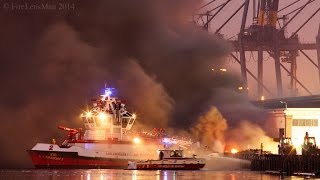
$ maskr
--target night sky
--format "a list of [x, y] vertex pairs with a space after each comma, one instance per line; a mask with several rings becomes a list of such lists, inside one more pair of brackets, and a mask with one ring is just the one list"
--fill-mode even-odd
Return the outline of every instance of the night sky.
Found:
[[[30, 149], [38, 142], [50, 142], [53, 137], [59, 141], [65, 134], [56, 128], [60, 124], [71, 127], [81, 127], [82, 123], [79, 117], [92, 97], [101, 94], [105, 83], [117, 89], [116, 94], [126, 100], [128, 109], [138, 114], [137, 128], [162, 127], [187, 133], [203, 143], [222, 142], [227, 138], [225, 134], [231, 126], [233, 130], [246, 126], [241, 122], [245, 120], [251, 123], [249, 127], [254, 127], [265, 124], [264, 110], [252, 106], [247, 97], [238, 93], [237, 88], [241, 81], [237, 71], [228, 71], [224, 73], [211, 72], [212, 67], [223, 68], [229, 65], [224, 58], [230, 51], [228, 43], [188, 23], [189, 18], [195, 7], [199, 7], [199, 2], [194, 0], [134, 0], [112, 1], [98, 0], [94, 2], [74, 0], [65, 1], [47, 0], [0, 0], [0, 39], [1, 76], [0, 111], [1, 118], [0, 135], [1, 148], [0, 155], [0, 168], [33, 167], [25, 151]], [[210, 127], [203, 128], [204, 124]]]

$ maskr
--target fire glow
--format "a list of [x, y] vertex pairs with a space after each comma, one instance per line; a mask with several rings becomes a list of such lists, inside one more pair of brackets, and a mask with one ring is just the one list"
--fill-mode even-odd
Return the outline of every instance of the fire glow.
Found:
[[137, 137], [136, 136], [133, 140], [134, 143], [136, 144], [140, 144], [141, 143], [141, 139]]
[[234, 154], [238, 153], [238, 150], [234, 148], [232, 148], [231, 151], [232, 154]]

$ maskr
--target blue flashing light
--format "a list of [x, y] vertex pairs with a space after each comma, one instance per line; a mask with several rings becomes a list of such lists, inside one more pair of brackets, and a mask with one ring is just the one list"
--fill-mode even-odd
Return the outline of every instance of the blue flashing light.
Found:
[[167, 138], [163, 138], [162, 141], [164, 143], [170, 143], [170, 139]]
[[105, 91], [105, 95], [110, 96], [112, 93], [111, 88], [106, 88]]

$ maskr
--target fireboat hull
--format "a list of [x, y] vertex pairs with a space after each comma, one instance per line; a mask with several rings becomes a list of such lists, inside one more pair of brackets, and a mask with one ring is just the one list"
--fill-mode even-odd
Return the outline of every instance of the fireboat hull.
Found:
[[147, 164], [143, 164], [139, 165], [136, 166], [135, 170], [198, 170], [204, 167], [206, 165], [204, 164], [151, 164], [145, 165]]
[[58, 168], [81, 169], [86, 169], [90, 168], [97, 169], [124, 169], [126, 168], [128, 164], [128, 160], [126, 159], [107, 158], [99, 157], [87, 157], [79, 156], [77, 152], [67, 152], [47, 151], [30, 150], [26, 151], [28, 152], [31, 158], [33, 163], [36, 168]]

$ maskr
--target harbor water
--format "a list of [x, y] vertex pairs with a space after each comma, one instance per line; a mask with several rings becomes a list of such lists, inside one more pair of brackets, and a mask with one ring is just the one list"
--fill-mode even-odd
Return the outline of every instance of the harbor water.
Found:
[[162, 171], [158, 170], [150, 171], [126, 170], [114, 169], [76, 169], [72, 170], [52, 169], [21, 169], [17, 170], [13, 169], [8, 170], [2, 169], [4, 170], [0, 170], [0, 179], [7, 180], [153, 180], [151, 179], [160, 180], [277, 180], [281, 179], [296, 180], [302, 180], [308, 178], [315, 179], [310, 177], [283, 176], [267, 174], [258, 172], [248, 171], [216, 171], [210, 170], [188, 171], [172, 171], [166, 170]]
[[282, 179], [295, 180], [309, 178], [315, 179], [311, 176], [283, 176], [256, 171], [250, 171], [250, 162], [245, 160], [237, 159], [215, 155], [210, 157], [206, 157], [207, 161], [206, 166], [200, 170], [136, 170], [114, 169], [37, 169], [33, 168], [25, 169], [0, 169], [0, 180], [153, 180], [151, 179], [160, 180], [277, 180]]

